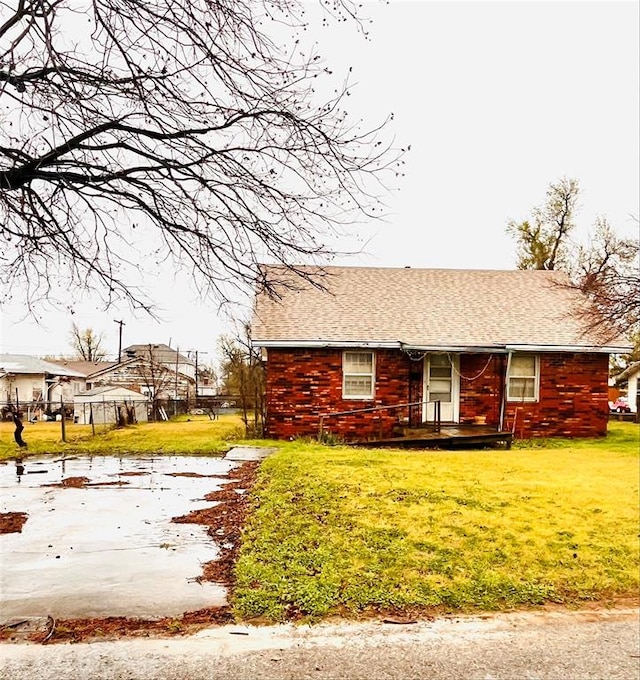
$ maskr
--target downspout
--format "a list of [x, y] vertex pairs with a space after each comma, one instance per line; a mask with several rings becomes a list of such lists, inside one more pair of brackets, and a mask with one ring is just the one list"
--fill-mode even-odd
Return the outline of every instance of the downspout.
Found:
[[504, 427], [504, 422], [506, 411], [506, 407], [508, 391], [508, 379], [513, 351], [509, 351], [507, 357], [506, 367], [504, 376], [502, 401], [501, 405], [499, 423], [499, 431], [502, 431]]

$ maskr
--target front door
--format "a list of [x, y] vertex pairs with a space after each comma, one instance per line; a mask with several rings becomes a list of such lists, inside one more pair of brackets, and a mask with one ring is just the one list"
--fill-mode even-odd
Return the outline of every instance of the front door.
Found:
[[426, 354], [424, 361], [424, 390], [423, 421], [434, 421], [435, 401], [440, 401], [440, 408], [441, 422], [458, 422], [459, 414], [459, 383], [458, 356], [449, 354]]

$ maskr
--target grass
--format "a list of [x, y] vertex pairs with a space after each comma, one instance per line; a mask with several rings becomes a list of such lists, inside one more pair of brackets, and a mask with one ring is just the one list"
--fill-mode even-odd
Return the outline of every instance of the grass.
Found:
[[46, 422], [26, 423], [22, 436], [28, 445], [28, 449], [19, 449], [13, 440], [14, 424], [7, 421], [0, 423], [0, 460], [14, 457], [18, 455], [82, 453], [97, 455], [120, 453], [213, 454], [228, 450], [234, 441], [240, 439], [244, 430], [239, 417], [232, 415], [225, 415], [213, 421], [206, 416], [192, 416], [164, 422], [146, 423], [115, 429], [109, 429], [97, 424], [95, 437], [91, 425], [79, 425], [66, 422], [66, 442], [62, 441], [61, 422]]
[[313, 619], [334, 614], [357, 616], [370, 611], [493, 610], [555, 602], [569, 604], [638, 594], [638, 558], [638, 426], [613, 422], [607, 440], [567, 440], [506, 451], [416, 452], [320, 447], [304, 443], [282, 448], [263, 463], [253, 495], [254, 509], [244, 536], [237, 572], [234, 606], [237, 616], [275, 621], [298, 617]]

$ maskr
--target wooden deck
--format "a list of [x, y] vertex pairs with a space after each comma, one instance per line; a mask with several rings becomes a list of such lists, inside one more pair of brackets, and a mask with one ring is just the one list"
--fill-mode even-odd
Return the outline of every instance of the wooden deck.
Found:
[[455, 448], [496, 447], [510, 448], [513, 437], [511, 431], [497, 431], [494, 427], [483, 425], [442, 424], [438, 432], [432, 427], [406, 428], [403, 433], [393, 437], [375, 440], [357, 441], [352, 444], [362, 446], [408, 448], [419, 449], [432, 448], [451, 449]]

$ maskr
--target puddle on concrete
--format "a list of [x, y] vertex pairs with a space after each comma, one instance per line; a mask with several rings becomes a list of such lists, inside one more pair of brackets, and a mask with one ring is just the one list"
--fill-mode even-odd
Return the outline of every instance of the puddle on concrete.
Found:
[[[100, 456], [59, 459], [51, 457], [25, 459], [22, 471], [12, 462], [0, 466], [0, 512], [23, 512], [29, 515], [20, 533], [0, 534], [0, 620], [23, 616], [51, 616], [55, 618], [105, 617], [110, 616], [145, 617], [176, 616], [188, 611], [225, 604], [226, 591], [221, 585], [193, 580], [202, 574], [202, 564], [217, 558], [218, 549], [201, 525], [172, 523], [171, 518], [214, 505], [211, 501], [203, 501], [204, 495], [221, 488], [236, 463], [218, 458], [171, 456], [141, 458]], [[80, 488], [58, 486], [66, 479], [84, 477], [90, 481]]]

